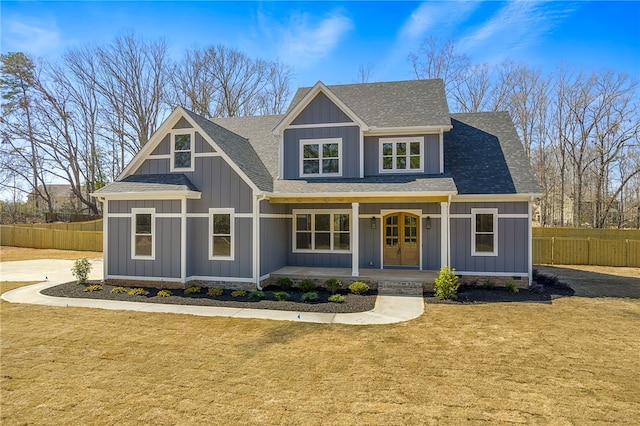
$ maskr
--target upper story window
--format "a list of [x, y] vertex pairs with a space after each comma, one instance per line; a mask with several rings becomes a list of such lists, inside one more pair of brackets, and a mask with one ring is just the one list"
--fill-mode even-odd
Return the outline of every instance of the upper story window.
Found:
[[194, 151], [195, 133], [191, 131], [178, 131], [180, 130], [172, 132], [171, 149], [171, 171], [194, 171]]
[[424, 137], [400, 137], [396, 138], [379, 138], [380, 150], [379, 173], [422, 172], [424, 169]]
[[143, 260], [155, 260], [155, 209], [138, 209], [134, 208], [132, 211], [132, 258]]
[[338, 138], [331, 139], [304, 139], [300, 140], [300, 164], [301, 176], [342, 176], [342, 139]]
[[491, 208], [483, 209], [471, 209], [472, 223], [472, 256], [497, 256], [498, 252], [497, 243], [498, 223], [497, 219], [498, 215], [497, 209]]

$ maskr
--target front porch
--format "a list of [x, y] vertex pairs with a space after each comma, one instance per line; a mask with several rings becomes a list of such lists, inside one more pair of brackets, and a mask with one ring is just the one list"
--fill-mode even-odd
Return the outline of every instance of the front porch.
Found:
[[373, 289], [377, 289], [379, 293], [388, 294], [420, 294], [424, 291], [431, 291], [439, 271], [410, 269], [360, 269], [359, 276], [354, 277], [350, 268], [311, 267], [305, 266], [286, 266], [271, 273], [268, 279], [264, 281], [263, 285], [275, 283], [279, 278], [287, 277], [296, 282], [306, 278], [313, 279], [319, 285], [323, 284], [327, 279], [334, 278], [339, 279], [345, 288], [354, 281], [364, 281]]

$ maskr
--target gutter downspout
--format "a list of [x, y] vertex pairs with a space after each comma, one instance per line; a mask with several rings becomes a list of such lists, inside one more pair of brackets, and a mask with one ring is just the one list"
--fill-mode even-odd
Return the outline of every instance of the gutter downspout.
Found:
[[532, 231], [532, 206], [534, 199], [532, 196], [528, 204], [528, 247], [528, 279], [530, 288], [533, 284], [532, 274], [533, 272], [533, 267], [532, 244], [532, 238], [533, 240]]

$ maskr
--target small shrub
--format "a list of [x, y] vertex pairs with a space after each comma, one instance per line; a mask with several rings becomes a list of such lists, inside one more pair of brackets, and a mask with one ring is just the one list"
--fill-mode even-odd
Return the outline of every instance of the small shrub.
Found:
[[361, 295], [365, 293], [369, 290], [369, 286], [365, 283], [360, 281], [355, 281], [349, 285], [349, 289], [352, 293], [356, 294]]
[[334, 294], [329, 297], [329, 302], [338, 303], [344, 303], [346, 297], [340, 294]]
[[157, 296], [160, 297], [167, 297], [172, 296], [172, 292], [171, 291], [167, 289], [163, 289], [163, 290], [158, 291]]
[[274, 292], [273, 295], [274, 299], [278, 301], [286, 301], [290, 300], [291, 297], [289, 293], [282, 291], [278, 291], [280, 292]]
[[303, 293], [301, 297], [301, 301], [305, 303], [309, 303], [318, 301], [319, 297], [319, 296], [317, 292], [305, 292], [307, 293]]
[[148, 291], [147, 291], [142, 288], [134, 288], [128, 291], [128, 293], [129, 295], [134, 296], [143, 296], [148, 294]]
[[293, 283], [291, 279], [287, 277], [282, 277], [277, 280], [276, 284], [280, 289], [285, 290], [285, 291], [290, 289], [293, 285]]
[[185, 294], [199, 294], [201, 291], [201, 287], [197, 286], [193, 286], [186, 288], [184, 291]]
[[224, 291], [222, 288], [221, 288], [213, 287], [215, 288], [211, 288], [207, 291], [207, 295], [213, 297], [218, 297], [223, 295]]
[[482, 285], [485, 289], [490, 290], [494, 288], [495, 287], [495, 283], [490, 279], [488, 278], [484, 280]]
[[438, 276], [435, 281], [434, 288], [434, 295], [441, 299], [457, 299], [457, 293], [459, 286], [458, 278], [455, 274], [455, 269], [451, 269], [447, 266], [445, 266], [440, 269]]
[[104, 288], [100, 285], [96, 284], [94, 285], [90, 285], [86, 287], [85, 287], [84, 291], [87, 292], [101, 291]]
[[231, 292], [231, 296], [235, 298], [242, 297], [246, 296], [247, 292], [244, 290], [235, 290]]
[[123, 287], [119, 286], [117, 287], [113, 287], [115, 288], [111, 289], [110, 293], [117, 294], [122, 293], [126, 293], [127, 291], [127, 289]]
[[519, 290], [516, 284], [514, 279], [511, 277], [506, 281], [505, 286], [505, 288], [512, 293], [514, 293], [514, 294], [519, 292]]
[[82, 258], [75, 261], [74, 265], [71, 270], [71, 271], [76, 280], [77, 284], [82, 284], [86, 283], [89, 274], [92, 268], [91, 262], [86, 258]]
[[304, 293], [309, 292], [316, 288], [314, 281], [308, 278], [306, 278], [301, 281], [298, 285], [301, 291], [306, 292]]
[[263, 291], [257, 290], [255, 290], [249, 293], [249, 298], [252, 299], [256, 300], [260, 300], [265, 298], [265, 294]]
[[329, 292], [330, 291], [333, 294], [337, 293], [342, 287], [342, 283], [339, 279], [332, 278], [325, 281], [325, 286]]

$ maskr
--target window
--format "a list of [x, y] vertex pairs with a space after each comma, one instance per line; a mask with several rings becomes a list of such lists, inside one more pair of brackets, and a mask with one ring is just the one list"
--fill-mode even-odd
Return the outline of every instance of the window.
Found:
[[194, 150], [193, 146], [194, 140], [194, 132], [177, 131], [177, 132], [172, 133], [171, 158], [172, 164], [171, 170], [193, 171], [193, 156]]
[[348, 252], [350, 249], [350, 214], [346, 212], [294, 212], [294, 251], [319, 251], [326, 252], [341, 251]]
[[233, 234], [234, 228], [234, 211], [231, 209], [209, 209], [209, 260], [233, 260], [234, 256]]
[[471, 209], [472, 229], [472, 256], [497, 256], [497, 209]]
[[424, 137], [402, 137], [400, 138], [380, 138], [380, 154], [379, 173], [406, 172], [420, 172], [424, 171], [423, 164]]
[[300, 140], [300, 148], [301, 176], [341, 176], [341, 148], [342, 140], [338, 138], [333, 139]]
[[132, 209], [132, 259], [151, 260], [155, 259], [155, 245], [154, 241], [155, 229], [155, 209]]

